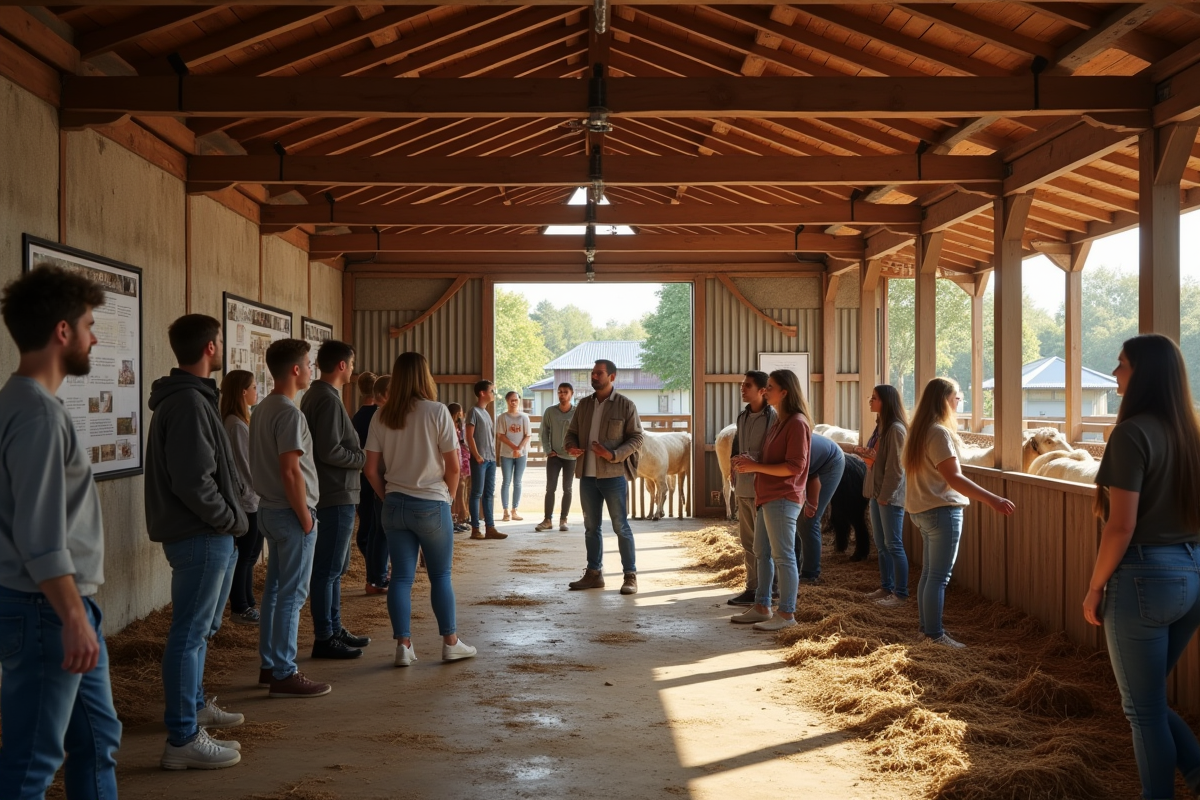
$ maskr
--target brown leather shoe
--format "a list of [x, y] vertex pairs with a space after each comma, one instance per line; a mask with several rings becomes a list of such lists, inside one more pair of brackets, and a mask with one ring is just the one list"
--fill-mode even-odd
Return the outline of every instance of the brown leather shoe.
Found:
[[471, 532], [470, 539], [481, 540], [486, 538], [482, 531], [476, 527], [472, 527]]
[[258, 686], [262, 688], [268, 688], [273, 680], [273, 676], [271, 670], [267, 669], [260, 669], [258, 680]]
[[326, 695], [331, 692], [331, 686], [326, 683], [315, 682], [308, 679], [301, 672], [297, 672], [283, 680], [272, 679], [268, 696], [274, 698], [306, 698]]
[[604, 588], [605, 584], [602, 571], [598, 570], [585, 569], [583, 576], [579, 580], [569, 583], [569, 589], [574, 590], [601, 589]]
[[624, 575], [624, 580], [620, 592], [623, 595], [629, 595], [636, 594], [638, 590], [636, 573], [626, 572]]
[[508, 538], [508, 534], [500, 532], [493, 526], [487, 526], [485, 534], [483, 538], [488, 539], [504, 539]]

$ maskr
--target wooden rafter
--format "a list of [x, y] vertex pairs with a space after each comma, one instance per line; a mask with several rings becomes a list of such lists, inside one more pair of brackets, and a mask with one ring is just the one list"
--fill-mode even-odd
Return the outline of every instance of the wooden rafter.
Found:
[[799, 327], [785, 324], [771, 317], [748, 300], [741, 292], [731, 278], [724, 274], [718, 273], [716, 277], [721, 283], [741, 304], [754, 313], [761, 319], [787, 336], [793, 338], [797, 337]]
[[443, 295], [429, 308], [415, 319], [400, 326], [389, 326], [389, 338], [398, 338], [428, 319], [455, 296], [468, 281], [470, 276], [459, 275]]

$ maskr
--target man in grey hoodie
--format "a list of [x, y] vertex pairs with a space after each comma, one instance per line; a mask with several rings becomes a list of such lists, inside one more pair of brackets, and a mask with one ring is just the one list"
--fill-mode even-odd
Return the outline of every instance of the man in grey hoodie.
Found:
[[213, 769], [233, 766], [241, 760], [237, 743], [214, 740], [204, 731], [206, 726], [226, 728], [242, 724], [244, 715], [225, 712], [204, 696], [203, 675], [208, 641], [219, 629], [236, 562], [234, 537], [245, 534], [249, 523], [240, 503], [241, 487], [230, 445], [218, 409], [217, 383], [207, 376], [222, 368], [222, 342], [220, 321], [206, 315], [192, 314], [178, 318], [168, 329], [169, 342], [180, 366], [153, 383], [149, 403], [152, 414], [146, 446], [145, 509], [150, 540], [161, 544], [172, 571], [172, 620], [163, 659], [163, 679], [168, 737], [161, 765], [166, 769]]
[[320, 492], [317, 510], [318, 537], [315, 546], [310, 584], [310, 599], [314, 630], [313, 658], [347, 659], [362, 656], [362, 647], [370, 643], [369, 637], [354, 635], [342, 626], [340, 614], [341, 579], [348, 570], [356, 507], [359, 501], [361, 486], [360, 475], [365, 462], [365, 454], [341, 397], [341, 391], [352, 379], [355, 355], [351, 345], [335, 340], [326, 340], [319, 349], [315, 360], [321, 376], [310, 384], [299, 405], [309, 427]]

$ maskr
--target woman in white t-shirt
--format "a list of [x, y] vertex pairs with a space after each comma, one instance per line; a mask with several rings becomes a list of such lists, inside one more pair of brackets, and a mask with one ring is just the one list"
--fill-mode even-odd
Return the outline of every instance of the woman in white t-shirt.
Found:
[[424, 355], [407, 351], [396, 359], [389, 384], [388, 399], [372, 419], [367, 437], [365, 474], [375, 492], [383, 499], [382, 522], [394, 571], [386, 599], [397, 645], [394, 665], [405, 668], [417, 659], [411, 641], [411, 594], [419, 551], [423, 552], [431, 589], [431, 603], [443, 638], [442, 659], [448, 661], [474, 657], [477, 650], [457, 637], [454, 593], [451, 578], [453, 535], [451, 506], [461, 475], [458, 437], [447, 407], [437, 401], [437, 388]]
[[[496, 421], [497, 449], [502, 475], [501, 497], [503, 509], [503, 521], [524, 519], [518, 513], [522, 492], [522, 484], [531, 436], [531, 422], [529, 416], [519, 410], [520, 398], [517, 392], [511, 391], [506, 394], [507, 411], [499, 414]], [[510, 486], [512, 503], [510, 507]]]

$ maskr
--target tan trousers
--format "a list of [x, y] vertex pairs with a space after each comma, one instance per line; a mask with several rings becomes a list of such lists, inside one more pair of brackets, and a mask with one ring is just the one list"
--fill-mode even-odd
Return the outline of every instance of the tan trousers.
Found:
[[460, 477], [459, 485], [452, 508], [452, 515], [454, 522], [469, 522], [470, 518], [468, 503], [470, 495], [470, 490], [471, 478], [469, 472]]
[[746, 588], [754, 592], [758, 587], [757, 559], [754, 550], [755, 528], [756, 515], [755, 498], [751, 497], [736, 497], [740, 541], [743, 548], [744, 561], [746, 569]]

